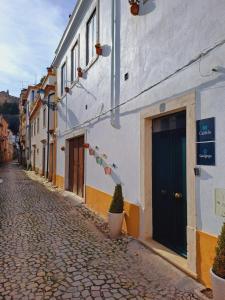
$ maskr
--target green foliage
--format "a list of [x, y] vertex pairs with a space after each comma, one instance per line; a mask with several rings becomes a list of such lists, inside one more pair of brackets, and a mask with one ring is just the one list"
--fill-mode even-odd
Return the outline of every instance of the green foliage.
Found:
[[4, 114], [8, 114], [15, 115], [19, 114], [19, 108], [17, 103], [9, 103], [5, 102], [4, 104], [0, 105], [0, 113]]
[[224, 222], [221, 233], [218, 239], [216, 250], [216, 256], [214, 260], [213, 268], [212, 269], [215, 274], [220, 277], [224, 279], [225, 279], [225, 224]]
[[122, 213], [123, 211], [124, 203], [124, 199], [122, 193], [122, 188], [120, 184], [117, 184], [115, 188], [114, 194], [113, 197], [109, 211], [111, 213]]
[[9, 124], [9, 129], [11, 129], [14, 134], [18, 134], [17, 133], [19, 129], [19, 110], [18, 103], [10, 103], [6, 102], [1, 105], [0, 106], [0, 114], [3, 114], [3, 116]]

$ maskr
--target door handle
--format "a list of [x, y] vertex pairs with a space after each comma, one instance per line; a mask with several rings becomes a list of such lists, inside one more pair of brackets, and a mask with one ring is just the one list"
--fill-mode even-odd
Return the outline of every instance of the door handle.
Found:
[[177, 192], [175, 193], [174, 194], [175, 198], [177, 199], [181, 199], [183, 197], [182, 193]]

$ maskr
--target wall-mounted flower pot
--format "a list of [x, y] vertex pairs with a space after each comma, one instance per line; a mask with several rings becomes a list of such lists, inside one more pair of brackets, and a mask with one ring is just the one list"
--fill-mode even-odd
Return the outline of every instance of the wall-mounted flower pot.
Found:
[[88, 143], [84, 143], [83, 146], [83, 148], [88, 149], [89, 149], [90, 145]]
[[69, 87], [65, 87], [65, 93], [69, 93], [70, 90]]
[[83, 71], [80, 66], [79, 68], [78, 66], [77, 70], [77, 74], [79, 78], [82, 78], [83, 76]]
[[111, 168], [107, 166], [107, 167], [104, 168], [105, 174], [107, 175], [111, 175], [112, 171], [112, 169]]
[[61, 151], [65, 151], [65, 147], [63, 145], [61, 148]]
[[95, 153], [94, 149], [90, 148], [89, 149], [89, 155], [94, 156], [95, 154]]
[[139, 13], [139, 4], [137, 3], [132, 3], [130, 9], [132, 15], [137, 16]]
[[102, 48], [100, 44], [101, 43], [99, 43], [95, 45], [96, 51], [97, 56], [98, 55], [102, 55]]

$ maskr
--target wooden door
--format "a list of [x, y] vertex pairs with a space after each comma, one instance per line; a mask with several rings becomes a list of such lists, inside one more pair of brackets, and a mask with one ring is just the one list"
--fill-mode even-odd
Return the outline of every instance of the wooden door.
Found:
[[69, 145], [69, 190], [73, 192], [81, 197], [83, 197], [84, 183], [84, 151], [83, 147], [84, 141], [84, 136], [81, 136], [70, 140]]
[[49, 161], [49, 172], [48, 177], [49, 181], [52, 181], [53, 173], [53, 148], [54, 150], [53, 145], [51, 142], [50, 147], [49, 151], [50, 149]]
[[181, 255], [186, 257], [187, 253], [186, 228], [187, 224], [186, 186], [186, 117], [184, 112], [158, 119], [153, 122], [153, 168], [152, 172], [153, 184], [153, 238]]
[[33, 151], [33, 171], [36, 171], [36, 150], [34, 146]]
[[45, 148], [46, 150], [45, 146], [43, 146], [42, 151], [42, 175], [45, 176], [45, 165], [46, 155], [46, 151]]

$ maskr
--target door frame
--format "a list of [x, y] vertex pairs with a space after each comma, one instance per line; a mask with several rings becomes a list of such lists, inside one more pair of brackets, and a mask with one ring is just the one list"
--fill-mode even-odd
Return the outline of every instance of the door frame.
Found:
[[[195, 90], [186, 94], [153, 104], [141, 112], [140, 117], [140, 178], [141, 188], [140, 225], [140, 237], [143, 241], [152, 240], [153, 230], [152, 205], [152, 120], [161, 116], [175, 113], [181, 111], [186, 111], [186, 162], [187, 168], [186, 172], [187, 188], [187, 259], [186, 261], [188, 270], [196, 276], [196, 215], [195, 182], [194, 168], [196, 165], [196, 149], [195, 145], [196, 139], [196, 118], [195, 114], [196, 98]], [[173, 259], [176, 260], [175, 254]]]
[[[70, 140], [71, 140], [80, 136], [84, 136], [84, 142], [88, 141], [87, 140], [87, 133], [85, 129], [82, 129], [75, 132], [68, 134], [65, 140], [65, 177], [64, 182], [65, 190], [69, 191], [70, 186], [69, 185], [69, 163], [70, 165], [69, 156], [69, 146]], [[83, 198], [80, 199], [85, 200], [86, 198], [86, 166], [87, 166], [86, 162], [87, 158], [86, 151], [84, 151], [84, 185]], [[77, 197], [81, 198], [78, 196], [77, 196]]]

